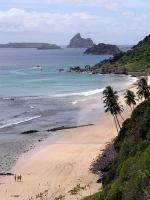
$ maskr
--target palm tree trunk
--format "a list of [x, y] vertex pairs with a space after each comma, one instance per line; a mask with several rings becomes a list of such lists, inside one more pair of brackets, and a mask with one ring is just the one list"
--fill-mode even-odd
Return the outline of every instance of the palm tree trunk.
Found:
[[119, 115], [123, 121], [124, 121], [124, 120], [123, 116], [119, 113]]
[[119, 133], [119, 132], [116, 119], [115, 116], [116, 115], [113, 115], [115, 123], [116, 129], [117, 129], [117, 133]]
[[118, 119], [117, 115], [115, 115], [119, 128], [121, 129], [121, 126]]

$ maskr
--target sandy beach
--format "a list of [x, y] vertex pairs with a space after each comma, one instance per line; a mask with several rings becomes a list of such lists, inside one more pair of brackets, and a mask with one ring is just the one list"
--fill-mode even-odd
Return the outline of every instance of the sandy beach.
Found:
[[[22, 182], [15, 182], [14, 178], [13, 176], [0, 178], [0, 199], [3, 200], [28, 200], [40, 193], [48, 189], [49, 200], [52, 200], [60, 195], [66, 195], [66, 199], [74, 199], [74, 197], [69, 195], [68, 191], [72, 189], [78, 184], [81, 184], [81, 186], [87, 186], [87, 189], [83, 191], [83, 195], [89, 195], [94, 192], [95, 192], [100, 188], [100, 184], [97, 183], [97, 176], [93, 174], [89, 171], [90, 166], [93, 160], [100, 154], [107, 144], [113, 140], [117, 134], [113, 118], [110, 114], [105, 113], [96, 121], [95, 125], [73, 129], [58, 131], [56, 135], [52, 136], [48, 141], [43, 143], [39, 147], [24, 155], [20, 158], [15, 166], [11, 171], [13, 174], [22, 174]], [[120, 100], [121, 104], [124, 106], [124, 110], [123, 115], [124, 119], [128, 118], [131, 113], [130, 107], [126, 106], [123, 98], [121, 95]], [[133, 91], [136, 91], [136, 87], [135, 85], [131, 87]], [[122, 119], [119, 120], [122, 122]], [[150, 83], [150, 77], [149, 80]]]

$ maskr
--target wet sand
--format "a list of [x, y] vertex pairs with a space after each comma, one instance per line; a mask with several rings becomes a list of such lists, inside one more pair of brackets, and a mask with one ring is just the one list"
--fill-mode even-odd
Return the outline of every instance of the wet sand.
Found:
[[[69, 195], [68, 191], [70, 190], [78, 184], [81, 184], [82, 186], [86, 186], [87, 189], [82, 192], [82, 195], [89, 195], [89, 194], [97, 191], [100, 186], [97, 182], [97, 176], [93, 174], [89, 171], [90, 166], [93, 160], [100, 154], [107, 144], [113, 140], [117, 134], [114, 123], [113, 118], [110, 114], [105, 113], [99, 118], [93, 126], [84, 127], [80, 127], [76, 129], [73, 129], [58, 131], [57, 134], [52, 137], [45, 142], [39, 147], [28, 153], [18, 160], [17, 164], [11, 171], [12, 173], [21, 174], [23, 178], [21, 182], [15, 182], [13, 177], [6, 177], [0, 178], [0, 196], [2, 200], [12, 200], [16, 199], [23, 200], [27, 200], [32, 197], [48, 189], [48, 193], [49, 199], [53, 199], [61, 194], [66, 195], [66, 199], [76, 199], [76, 197]], [[128, 118], [131, 113], [130, 107], [126, 106], [122, 96], [120, 98], [120, 103], [124, 106], [124, 110], [123, 115], [124, 119]], [[136, 91], [136, 85], [131, 89]]]

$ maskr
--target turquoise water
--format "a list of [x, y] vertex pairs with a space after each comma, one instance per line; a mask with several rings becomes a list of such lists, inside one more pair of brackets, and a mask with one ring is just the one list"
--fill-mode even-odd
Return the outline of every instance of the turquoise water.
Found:
[[[59, 69], [63, 67], [66, 71], [72, 66], [84, 66], [88, 64], [92, 65], [110, 56], [99, 56], [83, 55], [83, 49], [71, 49], [51, 50], [47, 50], [41, 51], [34, 49], [0, 49], [0, 96], [19, 96], [42, 95], [52, 95], [62, 93], [82, 92], [90, 90], [97, 89], [97, 85], [103, 85], [103, 80], [98, 77], [100, 76], [93, 76], [80, 74], [66, 73], [59, 73]], [[42, 70], [35, 67], [38, 65], [42, 66]]]
[[[76, 115], [87, 108], [86, 105], [97, 97], [92, 106], [98, 104], [100, 105], [100, 96], [103, 90], [107, 85], [111, 85], [117, 89], [122, 89], [127, 84], [129, 84], [132, 79], [126, 76], [106, 75], [79, 74], [75, 73], [69, 73], [68, 71], [71, 66], [84, 66], [88, 64], [93, 65], [100, 61], [110, 57], [109, 55], [103, 56], [96, 56], [83, 54], [84, 49], [70, 49], [65, 48], [57, 50], [47, 50], [25, 49], [0, 49], [0, 95], [1, 99], [0, 104], [3, 115], [0, 114], [0, 130], [6, 128], [11, 127], [11, 131], [13, 127], [29, 125], [29, 121], [39, 121], [38, 125], [42, 124], [40, 128], [45, 127], [48, 121], [48, 126], [54, 126], [54, 124], [64, 124], [64, 122], [69, 120], [70, 124], [79, 122]], [[85, 117], [79, 121], [82, 123], [86, 122]], [[64, 72], [59, 72], [60, 67], [64, 69]], [[64, 112], [68, 112], [66, 116], [62, 117]], [[38, 64], [41, 67], [37, 67]]]
[[[100, 56], [84, 55], [83, 53], [84, 49], [67, 49], [65, 48], [60, 50], [47, 50], [25, 49], [0, 49], [0, 130], [0, 163], [1, 161], [0, 172], [8, 171], [14, 163], [18, 156], [31, 147], [36, 142], [52, 134], [51, 132], [47, 132], [47, 129], [49, 129], [60, 126], [68, 126], [85, 124], [94, 122], [103, 111], [102, 96], [102, 91], [107, 85], [111, 85], [118, 90], [123, 89], [134, 81], [131, 77], [115, 75], [100, 75], [84, 74], [68, 73], [69, 67], [76, 66], [84, 66], [88, 64], [93, 65], [100, 61], [110, 57], [111, 56]], [[26, 135], [20, 133], [29, 130], [37, 130], [37, 133]], [[64, 68], [65, 72], [60, 73], [59, 68]], [[36, 68], [37, 64], [41, 66], [41, 68]]]
[[[69, 67], [74, 66], [84, 66], [88, 64], [91, 65], [98, 63], [100, 61], [110, 57], [111, 56], [99, 56], [87, 55], [83, 54], [84, 49], [67, 49], [66, 48], [59, 50], [47, 50], [25, 49], [0, 49], [0, 97], [21, 96], [38, 96], [42, 95], [53, 96], [69, 95], [73, 93], [82, 93], [100, 89], [104, 88], [107, 84], [117, 85], [118, 83], [123, 84], [128, 81], [128, 77], [112, 76], [109, 77], [104, 75], [96, 75], [82, 74], [68, 73]], [[60, 73], [59, 70], [61, 68], [65, 69], [65, 73]], [[42, 69], [36, 67], [37, 65], [41, 65]]]

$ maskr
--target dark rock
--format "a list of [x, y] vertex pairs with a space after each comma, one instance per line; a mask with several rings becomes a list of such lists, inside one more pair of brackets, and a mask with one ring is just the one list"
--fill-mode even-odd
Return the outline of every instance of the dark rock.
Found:
[[70, 41], [70, 44], [66, 47], [69, 48], [88, 48], [93, 46], [94, 45], [93, 41], [89, 38], [85, 39], [81, 37], [80, 33], [76, 34]]
[[31, 134], [39, 132], [38, 130], [28, 130], [30, 131], [25, 131], [20, 134]]
[[87, 125], [73, 126], [68, 127], [62, 126], [50, 129], [47, 130], [47, 132], [55, 132], [60, 130], [71, 129], [82, 127], [91, 126], [94, 124], [85, 124]]
[[84, 69], [79, 67], [80, 66], [75, 66], [77, 67], [70, 67], [69, 73], [70, 72], [75, 72], [80, 73], [84, 71]]
[[129, 176], [126, 175], [124, 178], [125, 181], [128, 181], [129, 180]]
[[[78, 67], [70, 67], [69, 71], [68, 72], [84, 73], [95, 74], [119, 74], [130, 75], [134, 77], [141, 76], [146, 76], [144, 75], [148, 76], [150, 73], [150, 72], [142, 71], [130, 71], [125, 68], [127, 67], [118, 67], [118, 66], [114, 64], [110, 64], [113, 63], [116, 56], [116, 54], [114, 57], [107, 60], [102, 61], [99, 63], [98, 63], [93, 66], [86, 65], [86, 66], [82, 68], [83, 67], [76, 66]], [[122, 54], [118, 55], [119, 57], [123, 54], [121, 53]]]
[[114, 145], [112, 144], [108, 144], [104, 150], [103, 151], [92, 164], [90, 170], [93, 173], [99, 175], [99, 180], [98, 178], [97, 182], [102, 183], [104, 183], [105, 179], [104, 181], [104, 173], [105, 175], [108, 171], [109, 166], [111, 165], [116, 155], [116, 150], [115, 152]]
[[101, 43], [97, 45], [95, 45], [87, 49], [84, 53], [87, 54], [102, 55], [113, 55], [120, 54], [122, 51], [115, 45], [113, 45]]
[[0, 176], [14, 176], [14, 174], [12, 173], [0, 173]]
[[64, 72], [64, 69], [59, 69], [59, 72]]
[[101, 178], [97, 180], [97, 183], [102, 183], [102, 178]]

